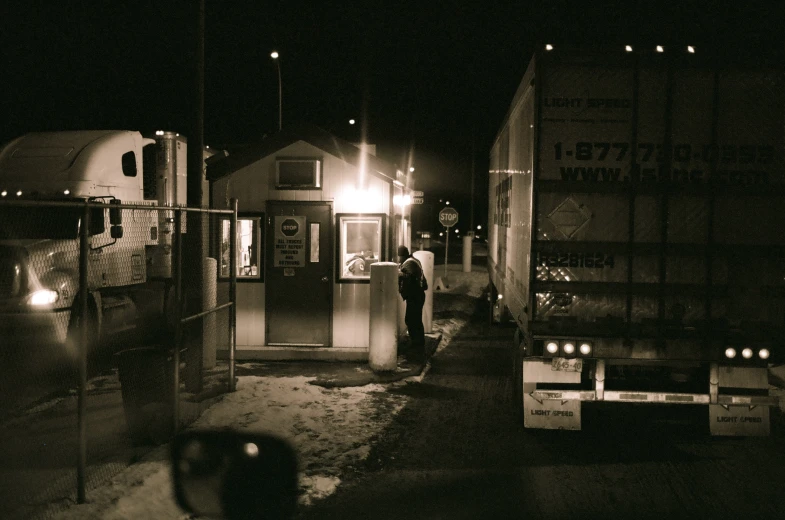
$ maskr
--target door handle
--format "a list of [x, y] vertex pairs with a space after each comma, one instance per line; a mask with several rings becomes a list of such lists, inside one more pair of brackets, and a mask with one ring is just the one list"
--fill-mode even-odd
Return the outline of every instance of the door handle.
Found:
[[328, 276], [323, 276], [321, 279], [322, 282], [327, 283], [329, 280]]

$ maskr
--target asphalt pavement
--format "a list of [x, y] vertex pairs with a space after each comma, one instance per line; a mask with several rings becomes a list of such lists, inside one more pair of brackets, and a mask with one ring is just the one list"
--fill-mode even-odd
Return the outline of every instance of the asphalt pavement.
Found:
[[599, 403], [584, 407], [583, 431], [524, 430], [512, 400], [510, 345], [513, 330], [489, 325], [481, 308], [468, 325], [430, 360], [430, 369], [421, 381], [395, 386], [388, 391], [404, 393], [412, 398], [380, 436], [363, 465], [343, 475], [341, 484], [333, 495], [300, 512], [301, 519], [501, 518], [746, 518], [785, 518], [785, 429], [781, 413], [775, 412], [770, 438], [720, 438], [708, 436], [708, 413], [704, 406], [621, 405], [613, 403]]

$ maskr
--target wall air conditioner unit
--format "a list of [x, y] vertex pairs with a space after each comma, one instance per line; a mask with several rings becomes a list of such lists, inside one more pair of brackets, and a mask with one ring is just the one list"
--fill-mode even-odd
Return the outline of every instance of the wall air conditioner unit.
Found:
[[276, 158], [276, 189], [321, 189], [322, 173], [322, 160], [311, 158]]

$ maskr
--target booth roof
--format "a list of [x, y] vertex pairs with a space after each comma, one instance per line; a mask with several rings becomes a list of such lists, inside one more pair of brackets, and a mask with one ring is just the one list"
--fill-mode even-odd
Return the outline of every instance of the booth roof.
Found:
[[[208, 161], [206, 177], [210, 181], [215, 181], [231, 174], [253, 163], [263, 159], [296, 142], [303, 141], [353, 165], [359, 167], [363, 153], [358, 147], [338, 137], [315, 125], [297, 125], [287, 128], [251, 147], [238, 153], [231, 154], [216, 161]], [[366, 163], [369, 173], [376, 175], [389, 182], [396, 180], [396, 170], [395, 166], [370, 154], [366, 154]]]

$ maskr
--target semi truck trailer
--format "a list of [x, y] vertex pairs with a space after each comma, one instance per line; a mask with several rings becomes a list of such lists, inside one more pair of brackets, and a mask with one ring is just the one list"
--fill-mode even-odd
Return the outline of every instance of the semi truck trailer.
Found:
[[769, 435], [770, 409], [779, 403], [769, 392], [768, 367], [782, 361], [785, 339], [785, 134], [785, 84], [781, 68], [730, 62], [724, 58], [703, 56], [695, 47], [636, 49], [631, 47], [579, 49], [547, 45], [534, 53], [490, 151], [488, 266], [493, 300], [502, 318], [515, 324], [515, 400], [526, 428], [581, 429], [583, 408], [598, 403], [636, 403], [640, 405], [694, 405], [707, 411], [711, 435]]

